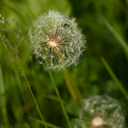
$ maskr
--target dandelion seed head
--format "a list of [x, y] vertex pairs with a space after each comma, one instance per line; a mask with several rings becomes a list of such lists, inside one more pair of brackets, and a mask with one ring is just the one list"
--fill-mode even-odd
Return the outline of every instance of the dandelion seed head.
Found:
[[82, 108], [80, 112], [79, 113], [79, 119], [74, 119], [72, 122], [73, 128], [123, 128], [124, 124], [124, 120], [125, 120], [124, 116], [123, 111], [118, 101], [117, 100], [110, 97], [106, 95], [100, 95], [98, 96], [90, 97], [90, 98], [82, 100]]
[[[49, 11], [49, 13], [42, 15], [35, 21], [33, 26], [29, 31], [28, 36], [29, 34], [30, 39], [33, 49], [33, 54], [39, 59], [43, 59], [38, 62], [40, 62], [41, 61], [46, 69], [58, 69], [58, 70], [62, 68], [72, 66], [70, 65], [75, 65], [75, 66], [79, 63], [80, 57], [82, 54], [85, 48], [85, 36], [81, 34], [81, 31], [79, 30], [75, 21], [75, 19], [71, 19], [57, 12], [53, 11]], [[47, 61], [47, 64], [45, 64], [45, 60]]]
[[[82, 112], [86, 114], [85, 115], [89, 117], [90, 118], [90, 122], [91, 128], [105, 128], [106, 126], [110, 128], [122, 128], [124, 125], [124, 120], [125, 120], [124, 116], [123, 111], [118, 101], [117, 100], [110, 97], [106, 95], [103, 95], [99, 96], [91, 97], [82, 101], [83, 105]], [[87, 125], [87, 124], [84, 125], [88, 128]]]

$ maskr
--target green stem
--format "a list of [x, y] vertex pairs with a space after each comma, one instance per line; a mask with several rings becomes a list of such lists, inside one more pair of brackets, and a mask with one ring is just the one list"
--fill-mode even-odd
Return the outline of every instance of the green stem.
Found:
[[63, 111], [65, 117], [68, 124], [69, 128], [71, 128], [71, 126], [69, 118], [64, 106], [59, 92], [54, 81], [51, 71], [48, 71], [49, 74], [54, 87], [56, 93], [59, 99], [61, 107]]
[[[53, 78], [51, 71], [48, 71], [49, 75], [50, 75], [51, 81], [52, 81], [54, 88], [58, 97], [62, 108], [62, 111], [63, 111], [65, 117], [69, 127], [69, 128], [71, 128], [71, 124], [70, 124], [70, 121], [67, 113], [64, 106], [59, 92], [57, 88]], [[30, 9], [26, 0], [23, 0], [24, 3], [25, 3], [25, 5], [28, 7], [29, 11], [33, 16], [36, 21], [37, 20], [33, 13], [32, 13], [31, 9]], [[47, 66], [47, 62], [45, 61]], [[43, 52], [43, 51], [42, 51]], [[44, 54], [44, 53], [43, 53]]]
[[22, 73], [26, 82], [32, 96], [36, 106], [37, 111], [41, 118], [44, 123], [45, 127], [46, 128], [48, 128], [46, 124], [45, 120], [41, 112], [37, 102], [31, 88], [25, 75], [23, 70], [22, 69]]
[[5, 124], [7, 128], [9, 128], [6, 121], [7, 118], [4, 111], [2, 105], [3, 107], [2, 99], [0, 95], [0, 105], [4, 119]]
[[127, 55], [128, 55], [128, 45], [127, 44], [122, 38], [115, 30], [109, 23], [110, 22], [107, 22], [101, 15], [100, 17], [101, 21], [104, 23], [109, 30], [115, 37], [118, 41], [118, 42], [122, 47]]
[[[68, 115], [66, 111], [63, 103], [59, 92], [57, 87], [54, 81], [52, 74], [50, 70], [48, 70], [49, 75], [51, 79], [53, 85], [56, 93], [58, 97], [62, 110], [64, 114], [66, 120], [68, 124], [68, 127], [71, 128], [70, 120], [69, 119]], [[48, 65], [47, 61], [45, 59], [45, 64]], [[44, 51], [42, 49], [42, 53], [44, 56]]]
[[9, 128], [7, 123], [5, 119], [4, 118], [4, 122], [6, 126], [6, 128]]
[[[73, 82], [71, 80], [70, 76], [66, 68], [63, 69], [64, 78], [65, 78], [66, 83], [67, 87], [72, 97], [73, 97], [73, 99], [74, 99], [78, 106], [81, 107], [80, 97], [83, 97], [80, 95], [80, 93], [78, 89], [76, 86], [74, 86], [74, 84], [72, 84]], [[61, 55], [60, 51], [55, 51], [55, 52], [59, 59], [63, 56]], [[62, 62], [63, 63], [63, 62]], [[63, 64], [62, 64], [63, 65]], [[78, 95], [77, 95], [78, 94]]]
[[[40, 110], [37, 102], [32, 91], [30, 86], [25, 75], [23, 69], [22, 71], [23, 75], [27, 84], [31, 94], [36, 105], [36, 110], [37, 108], [38, 113], [40, 116], [43, 122], [44, 122], [45, 128], [48, 128], [46, 124], [45, 120]], [[33, 13], [29, 7], [29, 6], [26, 0], [23, 0], [23, 1], [27, 7], [30, 13], [31, 13], [35, 20], [36, 20], [36, 18]]]
[[105, 67], [110, 75], [113, 79], [120, 90], [124, 95], [127, 100], [128, 100], [128, 94], [124, 87], [123, 86], [117, 78], [116, 76], [106, 61], [103, 57], [101, 59]]
[[[46, 122], [47, 126], [51, 128], [63, 128], [58, 126], [57, 126], [53, 124]], [[36, 119], [32, 117], [27, 117], [31, 120], [37, 122], [44, 125], [44, 124], [45, 123], [40, 120]]]
[[1, 65], [0, 66], [0, 105], [3, 115], [4, 119], [8, 121], [8, 118], [6, 108], [6, 103], [5, 90], [6, 92], [3, 78], [3, 75]]
[[25, 0], [23, 0], [23, 1], [27, 7], [30, 13], [31, 15], [32, 13], [32, 15], [36, 21], [36, 18], [30, 8], [27, 1]]
[[[72, 83], [68, 72], [66, 68], [63, 70], [64, 77], [67, 84], [66, 84], [69, 91], [71, 95], [79, 107], [81, 107], [80, 97], [82, 97], [80, 94], [79, 90], [77, 89], [79, 88], [75, 88]], [[78, 94], [80, 95], [77, 95]]]

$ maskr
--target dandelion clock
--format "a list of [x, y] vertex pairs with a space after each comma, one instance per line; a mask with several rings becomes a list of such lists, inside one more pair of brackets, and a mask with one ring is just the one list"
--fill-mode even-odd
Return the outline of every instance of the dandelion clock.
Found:
[[124, 116], [123, 111], [119, 103], [116, 99], [112, 98], [107, 95], [100, 95], [92, 97], [91, 97], [87, 99], [82, 100], [83, 105], [82, 106], [82, 111], [81, 109], [80, 117], [78, 121], [74, 121], [73, 124], [74, 125], [73, 128], [123, 128], [124, 124], [124, 120], [125, 120]]
[[37, 59], [39, 63], [45, 67], [45, 69], [63, 69], [64, 67], [68, 67], [72, 65], [76, 65], [75, 66], [79, 63], [80, 57], [84, 50], [85, 46], [85, 38], [81, 33], [81, 32], [78, 28], [76, 22], [75, 24], [75, 19], [71, 19], [57, 12], [53, 11], [49, 11], [49, 13], [47, 14], [42, 15], [35, 21], [34, 22], [32, 27], [29, 31], [29, 34], [30, 40], [32, 44], [33, 49], [32, 50], [33, 53]]

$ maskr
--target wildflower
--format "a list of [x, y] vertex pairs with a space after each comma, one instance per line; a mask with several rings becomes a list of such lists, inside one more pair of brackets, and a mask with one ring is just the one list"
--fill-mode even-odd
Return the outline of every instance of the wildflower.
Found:
[[[81, 120], [83, 121], [83, 122], [81, 127], [79, 122], [79, 124], [74, 126], [74, 128], [81, 128], [79, 127], [86, 128], [122, 128], [124, 125], [124, 116], [121, 107], [116, 99], [114, 99], [106, 95], [100, 95], [102, 96], [97, 96], [86, 99], [81, 102], [83, 102], [83, 106], [82, 111], [80, 115]], [[86, 120], [84, 120], [84, 115], [85, 117]]]
[[34, 24], [32, 28], [30, 29], [29, 34], [30, 40], [32, 44], [33, 48], [33, 53], [38, 60], [39, 63], [43, 65], [46, 69], [59, 69], [73, 65], [77, 65], [79, 61], [79, 59], [84, 50], [85, 45], [84, 47], [85, 41], [84, 36], [82, 35], [80, 30], [77, 28], [77, 24], [75, 23], [75, 19], [71, 19], [57, 12], [51, 11], [49, 11], [49, 13], [40, 16], [37, 21], [34, 21]]

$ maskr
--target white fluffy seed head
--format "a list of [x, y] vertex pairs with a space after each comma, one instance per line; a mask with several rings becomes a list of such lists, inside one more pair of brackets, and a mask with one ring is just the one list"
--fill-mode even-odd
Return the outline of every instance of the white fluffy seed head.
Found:
[[[29, 30], [29, 34], [30, 40], [32, 44], [33, 48], [33, 52], [37, 59], [39, 59], [39, 62], [42, 62], [44, 67], [47, 69], [59, 69], [73, 65], [77, 65], [79, 61], [80, 57], [83, 52], [85, 48], [85, 38], [81, 33], [81, 31], [77, 28], [77, 24], [75, 23], [75, 19], [71, 19], [57, 12], [53, 11], [49, 11], [49, 13], [40, 16], [37, 21], [34, 21], [34, 23], [33, 27]], [[38, 55], [41, 54], [41, 56]], [[44, 63], [47, 62], [47, 64]]]
[[107, 95], [99, 95], [97, 96], [91, 97], [87, 99], [82, 100], [83, 105], [81, 111], [82, 112], [79, 112], [80, 115], [79, 119], [76, 120], [76, 119], [72, 121], [73, 128], [123, 128], [124, 126], [125, 119], [124, 116], [123, 111], [118, 101], [117, 100], [112, 98]]
[[107, 95], [101, 95], [99, 96], [91, 97], [87, 99], [83, 100], [83, 107], [82, 112], [86, 114], [86, 116], [89, 116], [91, 121], [91, 124], [92, 128], [105, 128], [106, 126], [110, 128], [122, 128], [124, 125], [124, 120], [125, 120], [124, 116], [123, 111], [118, 101], [117, 100], [112, 98]]

